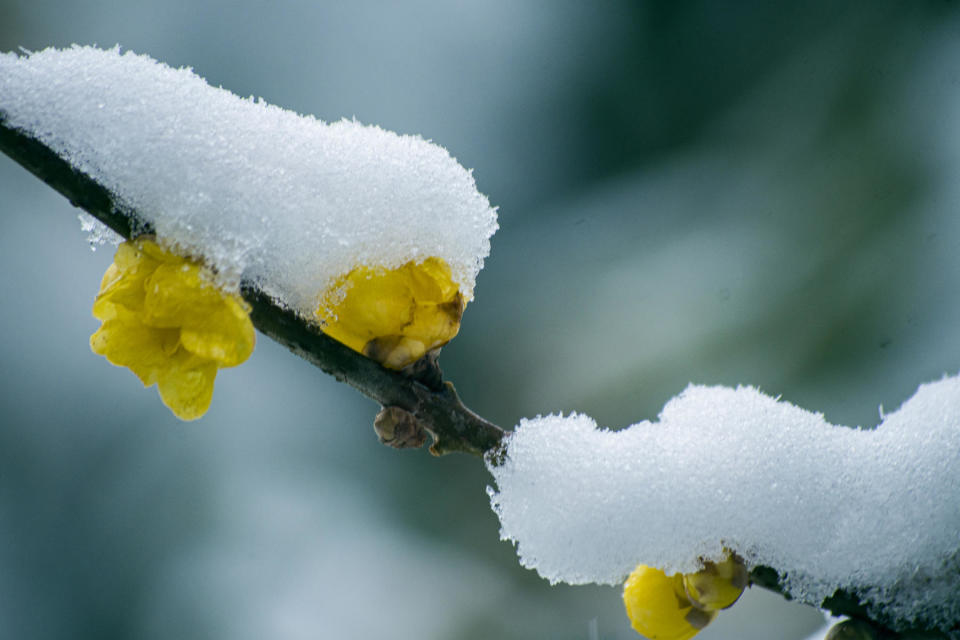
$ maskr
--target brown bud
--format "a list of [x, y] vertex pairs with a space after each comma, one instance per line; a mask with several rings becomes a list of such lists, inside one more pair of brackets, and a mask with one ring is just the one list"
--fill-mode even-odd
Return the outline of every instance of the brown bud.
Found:
[[397, 406], [392, 406], [381, 409], [374, 421], [374, 428], [380, 442], [388, 446], [399, 449], [422, 447], [426, 440], [427, 434], [425, 430], [414, 415]]

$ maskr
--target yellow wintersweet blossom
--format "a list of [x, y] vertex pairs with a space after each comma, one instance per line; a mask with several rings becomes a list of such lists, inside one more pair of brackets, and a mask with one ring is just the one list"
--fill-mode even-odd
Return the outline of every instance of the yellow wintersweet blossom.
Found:
[[733, 555], [719, 563], [706, 562], [703, 570], [693, 573], [668, 576], [661, 570], [640, 564], [631, 574], [624, 585], [623, 598], [627, 613], [635, 630], [651, 640], [687, 640], [695, 635], [716, 617], [718, 611], [732, 605], [740, 596], [747, 584], [747, 575], [743, 563]]
[[392, 270], [361, 266], [340, 277], [321, 298], [317, 313], [323, 323], [323, 331], [340, 342], [391, 369], [400, 369], [418, 360], [428, 352], [445, 344], [457, 334], [466, 302], [452, 278], [449, 266], [442, 258], [430, 257], [418, 263], [412, 261]]
[[131, 369], [145, 386], [156, 384], [163, 402], [179, 419], [192, 420], [201, 417], [209, 407], [218, 368], [237, 366], [249, 357], [255, 345], [255, 332], [249, 316], [249, 308], [239, 295], [226, 293], [213, 284], [211, 273], [199, 263], [165, 250], [150, 238], [141, 238], [120, 244], [113, 262], [104, 275], [93, 309], [93, 316], [102, 321], [102, 326], [90, 338], [91, 349], [114, 364]]

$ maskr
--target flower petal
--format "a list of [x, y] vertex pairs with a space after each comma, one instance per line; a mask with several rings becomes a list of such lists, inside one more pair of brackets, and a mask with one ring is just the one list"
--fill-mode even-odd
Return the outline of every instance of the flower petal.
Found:
[[430, 350], [447, 343], [458, 332], [465, 303], [446, 263], [439, 258], [431, 257], [420, 263], [409, 262], [396, 269], [388, 270], [359, 267], [339, 279], [323, 297], [317, 313], [324, 323], [323, 332], [389, 368], [400, 369], [414, 362]]
[[158, 327], [175, 327], [203, 323], [206, 317], [217, 312], [223, 303], [224, 294], [204, 278], [198, 265], [184, 261], [179, 264], [169, 263], [160, 264], [145, 283], [145, 297], [143, 307], [143, 322], [151, 326]]
[[150, 273], [162, 262], [153, 255], [156, 251], [162, 251], [153, 240], [144, 237], [123, 243], [119, 246], [114, 257], [114, 264], [125, 274], [129, 276], [136, 275], [142, 271]]
[[458, 293], [454, 299], [440, 304], [424, 305], [417, 305], [414, 314], [414, 321], [403, 329], [403, 335], [424, 342], [428, 350], [445, 344], [457, 335], [464, 308], [462, 299]]
[[215, 363], [198, 358], [182, 351], [174, 358], [170, 359], [170, 365], [162, 371], [157, 381], [158, 390], [164, 404], [181, 420], [194, 420], [203, 416], [208, 409], [211, 403], [217, 368]]
[[418, 264], [408, 263], [402, 267], [408, 280], [412, 294], [419, 304], [434, 303], [441, 303], [449, 301], [458, 293], [458, 286], [453, 282], [450, 268], [445, 261], [436, 257], [431, 257]]
[[242, 364], [251, 354], [255, 345], [255, 331], [245, 306], [234, 297], [225, 296], [218, 310], [204, 317], [202, 321], [184, 327], [181, 332], [181, 344], [187, 350], [196, 355], [216, 361], [220, 367], [230, 367]]
[[90, 345], [93, 352], [104, 357], [114, 365], [130, 368], [145, 386], [154, 384], [163, 370], [169, 366], [170, 352], [175, 351], [179, 336], [179, 331], [175, 329], [158, 329], [146, 326], [138, 318], [136, 314], [122, 307], [117, 307], [115, 316], [107, 321], [91, 336]]

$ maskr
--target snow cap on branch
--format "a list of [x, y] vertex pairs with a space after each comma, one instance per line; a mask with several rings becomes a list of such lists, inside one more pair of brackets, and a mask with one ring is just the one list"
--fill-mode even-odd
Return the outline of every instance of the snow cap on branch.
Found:
[[832, 426], [822, 417], [749, 388], [691, 386], [666, 404], [657, 422], [645, 421], [619, 431], [600, 430], [587, 415], [549, 416], [522, 421], [508, 440], [504, 463], [488, 465], [498, 487], [490, 492], [493, 507], [502, 522], [501, 536], [516, 543], [521, 563], [555, 583], [619, 583], [640, 562], [669, 572], [694, 572], [699, 558], [719, 560], [727, 548], [743, 557], [750, 567], [762, 565], [777, 569], [793, 597], [818, 605], [840, 588], [858, 593], [886, 618], [943, 625], [960, 617], [960, 378], [951, 377], [925, 386], [873, 430]]
[[401, 135], [346, 119], [330, 124], [211, 86], [189, 69], [173, 69], [148, 57], [118, 50], [76, 46], [63, 50], [49, 49], [28, 55], [0, 54], [0, 116], [11, 126], [28, 132], [106, 187], [154, 228], [159, 239], [182, 253], [201, 257], [220, 274], [224, 286], [235, 287], [241, 278], [254, 279], [267, 292], [308, 317], [316, 311], [318, 296], [339, 276], [360, 265], [390, 269], [433, 256], [445, 259], [464, 298], [471, 299], [475, 278], [489, 252], [489, 238], [497, 228], [496, 212], [477, 190], [472, 176], [441, 147], [416, 136]]

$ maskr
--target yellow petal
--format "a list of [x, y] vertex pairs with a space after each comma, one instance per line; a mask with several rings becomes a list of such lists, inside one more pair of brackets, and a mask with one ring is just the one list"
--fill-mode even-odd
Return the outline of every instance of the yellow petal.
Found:
[[219, 308], [197, 322], [183, 327], [180, 334], [181, 344], [185, 349], [198, 356], [213, 360], [221, 367], [231, 367], [241, 364], [251, 355], [255, 345], [255, 331], [245, 306], [242, 302], [232, 297], [224, 297]]
[[141, 255], [138, 260], [145, 261], [152, 261], [155, 267], [160, 264], [166, 263], [179, 264], [186, 262], [196, 263], [197, 261], [185, 257], [176, 252], [163, 247], [150, 237], [144, 236], [132, 241], [132, 243]]
[[414, 311], [414, 317], [413, 322], [403, 328], [402, 332], [405, 336], [419, 340], [427, 344], [429, 349], [446, 344], [458, 333], [464, 307], [462, 299], [459, 294], [455, 294], [454, 298], [448, 301], [430, 305], [418, 304]]
[[120, 280], [123, 274], [115, 262], [110, 265], [102, 278], [99, 293], [102, 294], [118, 281]]
[[185, 325], [202, 323], [208, 316], [217, 312], [223, 304], [223, 294], [202, 275], [200, 266], [184, 261], [180, 263], [164, 263], [159, 265], [153, 273], [145, 282], [145, 297], [143, 305], [143, 322], [156, 327], [180, 327]]
[[443, 345], [457, 334], [465, 303], [454, 282], [449, 268], [442, 259], [433, 257], [418, 263], [410, 262], [392, 270], [358, 267], [339, 279], [322, 298], [318, 313], [328, 335], [390, 368], [399, 369], [414, 362], [430, 350]]
[[[102, 280], [100, 289], [93, 308], [93, 314], [97, 319], [106, 320], [113, 316], [114, 305], [121, 305], [135, 311], [141, 311], [144, 304], [146, 281], [162, 263], [158, 256], [171, 256], [150, 239], [141, 238], [134, 241], [127, 241], [119, 246], [115, 255], [113, 264], [108, 268]], [[184, 258], [176, 258], [182, 263]]]
[[107, 358], [112, 364], [129, 368], [133, 371], [145, 386], [154, 384], [160, 374], [168, 365], [171, 351], [175, 351], [179, 336], [179, 331], [175, 329], [158, 329], [147, 326], [140, 322], [135, 313], [120, 307], [113, 318], [104, 322], [100, 328], [91, 336], [90, 345], [93, 352]]
[[114, 302], [110, 300], [109, 292], [113, 289], [122, 278], [122, 273], [114, 262], [108, 268], [102, 279], [100, 288], [94, 302], [92, 313], [94, 317], [102, 321], [109, 320], [115, 316], [115, 306]]
[[687, 640], [695, 635], [713, 619], [715, 612], [707, 612], [694, 608], [683, 592], [682, 579], [681, 575], [668, 576], [660, 570], [640, 564], [631, 574], [624, 585], [623, 598], [626, 610], [634, 629], [651, 640]]
[[[115, 265], [111, 265], [104, 277], [104, 283], [95, 301], [93, 308], [93, 316], [103, 321], [112, 318], [115, 314], [115, 307], [119, 305], [136, 312], [142, 311], [145, 296], [144, 284], [147, 274], [131, 276], [120, 272]], [[106, 276], [115, 275], [108, 283]]]
[[458, 293], [458, 289], [452, 278], [450, 270], [445, 261], [436, 257], [431, 257], [418, 264], [408, 263], [403, 268], [409, 280], [411, 289], [419, 304], [436, 303], [442, 303], [450, 300]]
[[716, 611], [730, 607], [736, 602], [747, 585], [748, 577], [744, 563], [734, 556], [730, 556], [720, 563], [707, 562], [704, 569], [692, 574], [684, 574], [683, 581], [685, 592], [695, 606], [707, 611]]
[[158, 390], [164, 404], [181, 420], [194, 420], [203, 416], [209, 408], [212, 397], [217, 368], [215, 363], [188, 355], [181, 351], [178, 356], [170, 360], [170, 366], [163, 370], [157, 381]]
[[104, 275], [93, 309], [93, 314], [97, 319], [106, 320], [113, 317], [115, 305], [121, 305], [135, 311], [142, 311], [145, 292], [145, 281], [155, 270], [160, 263], [146, 255], [140, 247], [145, 244], [154, 244], [146, 239], [133, 242], [126, 242], [120, 245], [114, 257], [114, 261]]
[[154, 241], [147, 238], [139, 238], [139, 239], [122, 243], [119, 247], [114, 257], [114, 263], [120, 271], [129, 276], [135, 276], [142, 271], [152, 272], [161, 262], [152, 254], [163, 251]]

